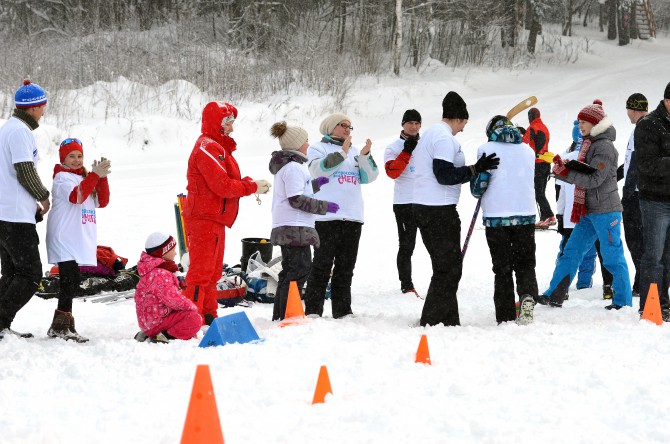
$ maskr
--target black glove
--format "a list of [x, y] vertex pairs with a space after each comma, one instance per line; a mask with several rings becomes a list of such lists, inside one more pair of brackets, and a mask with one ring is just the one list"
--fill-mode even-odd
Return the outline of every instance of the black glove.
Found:
[[121, 260], [117, 258], [114, 262], [112, 266], [112, 269], [116, 271], [119, 271], [125, 269], [125, 266]]
[[623, 179], [624, 177], [624, 163], [617, 168], [617, 181], [619, 181]]
[[480, 157], [474, 165], [474, 168], [477, 173], [480, 173], [488, 170], [492, 170], [496, 169], [500, 162], [500, 158], [496, 157], [496, 153], [493, 153], [487, 156], [484, 154]]
[[562, 235], [564, 234], [564, 221], [563, 216], [562, 214], [558, 214], [556, 215], [557, 223], [557, 232]]
[[35, 219], [36, 223], [42, 222], [43, 220], [43, 216], [40, 211], [41, 210], [37, 210], [35, 215]]
[[418, 143], [418, 139], [417, 139], [413, 137], [409, 137], [405, 139], [404, 146], [404, 147], [402, 151], [407, 153], [411, 155]]

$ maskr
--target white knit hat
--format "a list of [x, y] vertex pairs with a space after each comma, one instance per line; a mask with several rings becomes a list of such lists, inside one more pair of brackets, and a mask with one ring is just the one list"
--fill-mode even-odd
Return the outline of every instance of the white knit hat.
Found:
[[166, 254], [176, 246], [176, 241], [171, 235], [159, 232], [155, 232], [150, 234], [145, 243], [145, 251], [150, 255], [156, 257], [161, 257]]
[[296, 127], [288, 126], [285, 121], [274, 123], [270, 129], [270, 133], [273, 137], [278, 138], [282, 150], [293, 150], [297, 151], [308, 139], [308, 135], [307, 131], [300, 127]]
[[346, 115], [341, 113], [335, 113], [328, 116], [324, 119], [320, 125], [320, 131], [322, 135], [330, 135], [337, 125], [341, 122], [346, 120], [347, 121], [352, 122], [350, 118]]

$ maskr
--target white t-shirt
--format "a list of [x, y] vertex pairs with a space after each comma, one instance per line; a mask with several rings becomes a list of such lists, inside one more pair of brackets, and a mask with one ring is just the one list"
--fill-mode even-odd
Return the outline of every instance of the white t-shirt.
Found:
[[273, 188], [272, 215], [272, 228], [284, 226], [297, 226], [314, 227], [315, 215], [304, 211], [293, 208], [287, 198], [298, 195], [305, 195], [309, 197], [314, 197], [312, 190], [311, 179], [306, 162], [302, 164], [292, 161], [285, 165], [276, 173]]
[[78, 265], [97, 265], [97, 224], [95, 208], [99, 206], [98, 200], [91, 195], [81, 204], [72, 204], [69, 200], [70, 192], [83, 181], [83, 176], [67, 172], [59, 172], [54, 178], [52, 193], [53, 202], [47, 220], [47, 231], [46, 238], [48, 261], [51, 265], [66, 261], [75, 260]]
[[33, 161], [37, 165], [38, 152], [34, 136], [25, 122], [13, 116], [0, 129], [0, 220], [8, 222], [36, 224], [35, 217], [37, 207], [35, 198], [18, 182], [17, 175], [14, 164]]
[[[623, 180], [625, 184], [625, 182], [630, 164], [632, 155], [635, 149], [634, 144], [634, 129], [630, 135], [625, 155], [624, 162], [624, 175]], [[636, 185], [636, 192], [638, 189]]]
[[334, 171], [329, 176], [330, 181], [319, 189], [319, 199], [337, 203], [339, 207], [338, 213], [328, 213], [324, 215], [315, 215], [316, 221], [347, 220], [364, 223], [364, 208], [359, 167], [356, 157], [361, 153], [358, 148], [351, 146], [346, 155], [342, 150], [342, 146], [319, 141], [308, 148], [308, 160], [323, 159], [329, 154], [337, 152], [347, 156], [342, 163], [336, 166]]
[[478, 148], [477, 159], [484, 154], [489, 155], [495, 153], [500, 160], [499, 168], [489, 171], [491, 175], [487, 188], [482, 198], [481, 205], [484, 217], [535, 216], [536, 208], [534, 185], [535, 155], [533, 150], [525, 143], [518, 144], [499, 142], [488, 142]]
[[[394, 181], [394, 204], [409, 204], [413, 202], [414, 182], [416, 171], [414, 164], [414, 156], [411, 156], [409, 162], [401, 174]], [[391, 160], [395, 160], [402, 151], [404, 147], [405, 140], [401, 138], [398, 138], [386, 148], [384, 158], [384, 164]]]
[[461, 149], [460, 144], [453, 135], [451, 127], [446, 123], [441, 121], [428, 129], [422, 136], [413, 154], [415, 169], [414, 191], [412, 202], [418, 204], [433, 206], [454, 205], [458, 203], [461, 191], [461, 184], [453, 185], [443, 185], [439, 184], [433, 171], [433, 159], [440, 159], [450, 162], [456, 167], [461, 167], [465, 165], [465, 157]]

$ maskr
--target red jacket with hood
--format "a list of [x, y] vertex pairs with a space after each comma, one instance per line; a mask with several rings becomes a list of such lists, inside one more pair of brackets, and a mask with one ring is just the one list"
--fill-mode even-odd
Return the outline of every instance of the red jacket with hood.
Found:
[[222, 120], [226, 117], [232, 115], [237, 118], [237, 109], [229, 104], [221, 102], [209, 102], [203, 110], [201, 135], [196, 142], [188, 162], [187, 177], [187, 197], [184, 210], [185, 217], [205, 219], [231, 227], [235, 221], [238, 213], [239, 198], [257, 192], [257, 184], [249, 177], [241, 178], [239, 167], [232, 154], [236, 147], [236, 142], [222, 131]]
[[[534, 118], [530, 121], [530, 125], [523, 136], [522, 141], [534, 149], [536, 156], [535, 163], [545, 163], [542, 159], [536, 157], [548, 151], [548, 148], [550, 136], [548, 129], [542, 121], [539, 112], [535, 108], [536, 112], [533, 116]], [[530, 112], [528, 116], [531, 116]]]

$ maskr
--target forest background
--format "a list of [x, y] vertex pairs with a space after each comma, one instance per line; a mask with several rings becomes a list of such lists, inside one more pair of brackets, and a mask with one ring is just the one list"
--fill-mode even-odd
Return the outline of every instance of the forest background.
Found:
[[[56, 124], [72, 124], [89, 116], [92, 109], [104, 102], [106, 118], [141, 114], [157, 93], [142, 86], [158, 86], [177, 79], [186, 80], [202, 93], [239, 104], [246, 100], [263, 101], [275, 95], [293, 95], [306, 92], [332, 97], [332, 110], [344, 109], [354, 81], [363, 76], [381, 76], [408, 68], [420, 71], [435, 60], [450, 67], [487, 66], [496, 69], [522, 70], [541, 64], [572, 64], [589, 51], [593, 36], [592, 32], [579, 37], [581, 27], [595, 29], [624, 46], [639, 36], [635, 17], [646, 2], [652, 14], [655, 32], [667, 34], [670, 27], [670, 0], [258, 0], [0, 0], [0, 109], [0, 115], [8, 116], [13, 106], [13, 94], [23, 77], [30, 76], [50, 93], [50, 116], [58, 118]], [[188, 99], [193, 91], [169, 88], [165, 112], [176, 117], [197, 119], [201, 110]], [[77, 103], [77, 89], [94, 85], [94, 102]], [[125, 91], [109, 87], [108, 83], [121, 78], [128, 79]]]

